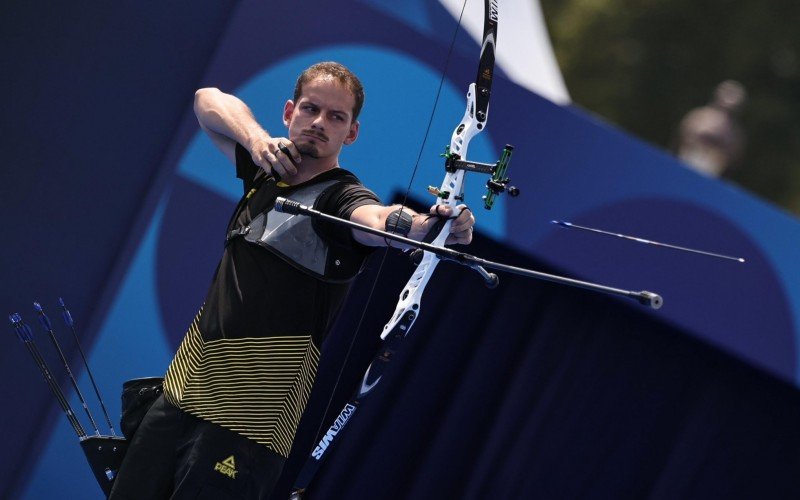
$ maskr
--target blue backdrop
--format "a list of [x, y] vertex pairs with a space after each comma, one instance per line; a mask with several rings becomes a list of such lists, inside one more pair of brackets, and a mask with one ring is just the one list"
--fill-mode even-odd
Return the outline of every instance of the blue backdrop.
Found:
[[[162, 374], [203, 296], [221, 250], [222, 231], [238, 191], [231, 167], [199, 132], [190, 108], [194, 89], [212, 85], [243, 97], [267, 129], [280, 132], [279, 112], [299, 71], [317, 60], [332, 59], [345, 63], [361, 77], [368, 92], [359, 141], [346, 149], [341, 161], [384, 199], [407, 189], [447, 55], [454, 21], [436, 2], [414, 1], [404, 10], [385, 8], [382, 2], [305, 2], [302, 9], [253, 1], [207, 2], [156, 7], [123, 2], [83, 9], [34, 1], [10, 4], [2, 20], [4, 79], [2, 214], [7, 240], [0, 250], [5, 265], [1, 304], [33, 320], [30, 304], [35, 299], [54, 312], [59, 295], [70, 304], [113, 419], [117, 417], [119, 385], [128, 378]], [[510, 174], [523, 194], [478, 214], [480, 233], [570, 275], [624, 288], [653, 290], [665, 296], [662, 310], [644, 313], [655, 323], [693, 337], [769, 374], [764, 384], [790, 384], [790, 400], [800, 379], [797, 367], [800, 302], [800, 273], [795, 255], [800, 242], [800, 226], [793, 218], [733, 186], [698, 176], [670, 157], [577, 109], [557, 106], [505, 80], [500, 67], [493, 93], [488, 130], [470, 145], [471, 160], [494, 161], [506, 142], [516, 146]], [[12, 333], [1, 337], [3, 396], [14, 405], [4, 420], [11, 432], [1, 455], [6, 476], [0, 490], [5, 496], [87, 498], [98, 493], [69, 427]], [[433, 123], [411, 191], [420, 199], [429, 183], [438, 185], [442, 176], [440, 154], [463, 110], [465, 91], [477, 67], [478, 44], [461, 33], [451, 57]], [[554, 218], [745, 258], [744, 264], [679, 253], [558, 228], [548, 222]], [[469, 179], [468, 200], [477, 207], [483, 179]], [[631, 308], [614, 306], [603, 303], [625, 317]], [[65, 342], [67, 355], [76, 362], [75, 349]]]

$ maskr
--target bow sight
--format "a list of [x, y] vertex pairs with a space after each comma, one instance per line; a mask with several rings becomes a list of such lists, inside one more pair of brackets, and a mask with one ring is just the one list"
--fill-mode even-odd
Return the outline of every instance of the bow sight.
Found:
[[[495, 197], [507, 191], [510, 196], [515, 197], [520, 194], [520, 190], [515, 186], [507, 186], [511, 181], [506, 175], [514, 147], [507, 144], [504, 148], [499, 160], [493, 164], [462, 160], [459, 154], [451, 152], [450, 146], [447, 146], [444, 153], [440, 155], [445, 159], [445, 171], [452, 173], [458, 170], [491, 174], [491, 178], [486, 182], [487, 192], [483, 197], [485, 209], [489, 210], [493, 207]], [[429, 186], [428, 191], [438, 197], [444, 199], [449, 199], [451, 192], [443, 191], [433, 186]], [[463, 196], [456, 196], [456, 200], [463, 201]]]

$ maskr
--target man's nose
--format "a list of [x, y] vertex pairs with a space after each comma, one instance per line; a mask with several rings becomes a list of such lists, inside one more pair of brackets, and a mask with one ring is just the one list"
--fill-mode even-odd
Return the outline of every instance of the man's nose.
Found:
[[315, 117], [311, 124], [313, 128], [318, 128], [316, 129], [324, 130], [325, 126], [325, 119], [324, 115], [321, 113]]

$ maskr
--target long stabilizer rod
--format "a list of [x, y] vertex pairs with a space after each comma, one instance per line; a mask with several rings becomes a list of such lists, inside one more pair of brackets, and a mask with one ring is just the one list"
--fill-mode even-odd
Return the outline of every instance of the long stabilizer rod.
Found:
[[346, 226], [401, 243], [414, 248], [433, 253], [443, 260], [453, 261], [475, 270], [483, 276], [487, 286], [493, 287], [497, 285], [497, 276], [487, 272], [485, 268], [500, 270], [524, 276], [599, 292], [631, 298], [654, 309], [658, 309], [664, 304], [661, 296], [655, 293], [647, 291], [636, 291], [626, 290], [527, 269], [494, 262], [448, 248], [435, 246], [414, 240], [347, 220], [326, 214], [289, 199], [278, 197], [275, 206], [277, 211], [291, 214], [309, 216], [325, 220], [340, 225]]

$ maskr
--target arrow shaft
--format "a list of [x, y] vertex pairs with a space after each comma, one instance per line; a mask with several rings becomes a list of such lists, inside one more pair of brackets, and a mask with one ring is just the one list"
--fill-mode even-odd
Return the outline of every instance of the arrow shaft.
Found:
[[551, 221], [562, 227], [581, 230], [598, 234], [616, 237], [640, 243], [667, 248], [675, 250], [693, 253], [721, 259], [736, 261], [742, 263], [746, 262], [744, 258], [730, 256], [723, 254], [712, 252], [686, 247], [649, 240], [642, 238], [603, 230], [579, 225], [563, 221]]

